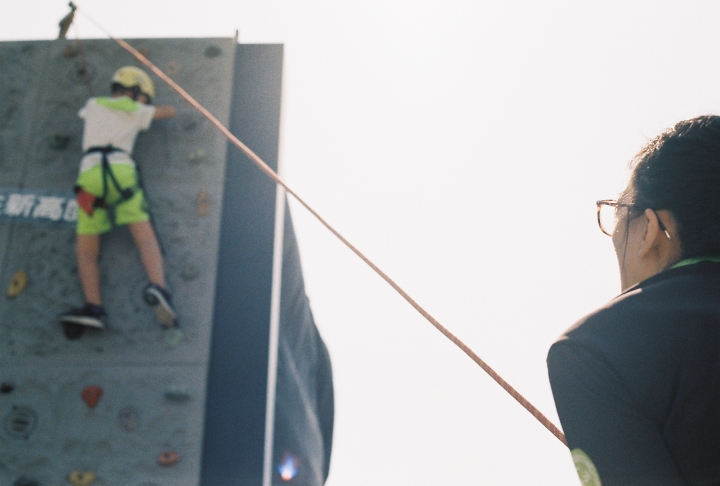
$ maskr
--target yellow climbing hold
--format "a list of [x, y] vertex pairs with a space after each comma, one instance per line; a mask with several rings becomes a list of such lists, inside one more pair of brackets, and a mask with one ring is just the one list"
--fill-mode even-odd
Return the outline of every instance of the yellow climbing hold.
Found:
[[7, 296], [11, 298], [17, 297], [25, 288], [27, 284], [28, 280], [27, 274], [23, 270], [19, 270], [14, 273], [7, 292]]
[[71, 473], [69, 478], [71, 483], [75, 486], [89, 486], [96, 480], [96, 476], [94, 472], [90, 471], [83, 472], [75, 471]]

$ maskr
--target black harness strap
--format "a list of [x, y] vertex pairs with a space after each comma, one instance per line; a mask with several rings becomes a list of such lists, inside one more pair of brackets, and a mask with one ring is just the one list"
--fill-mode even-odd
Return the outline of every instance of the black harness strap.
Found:
[[[129, 199], [135, 194], [135, 188], [121, 188], [110, 166], [108, 158], [108, 154], [116, 152], [124, 152], [123, 150], [110, 145], [99, 147], [91, 147], [85, 151], [84, 155], [95, 153], [100, 153], [102, 156], [102, 168], [103, 190], [102, 195], [96, 198], [92, 206], [99, 207], [105, 208], [108, 206], [107, 201], [108, 184], [107, 180], [109, 179], [120, 194], [122, 202]], [[83, 188], [76, 186], [76, 192]]]

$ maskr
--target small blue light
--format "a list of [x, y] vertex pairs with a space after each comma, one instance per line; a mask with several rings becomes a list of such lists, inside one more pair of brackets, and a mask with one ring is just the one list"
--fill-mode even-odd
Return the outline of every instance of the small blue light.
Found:
[[278, 466], [278, 471], [281, 477], [285, 481], [289, 481], [293, 479], [298, 474], [299, 470], [299, 460], [290, 453], [285, 453], [281, 462]]

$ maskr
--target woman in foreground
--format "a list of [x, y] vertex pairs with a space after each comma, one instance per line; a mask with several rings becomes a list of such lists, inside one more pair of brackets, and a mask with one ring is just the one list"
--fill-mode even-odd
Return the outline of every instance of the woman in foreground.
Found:
[[622, 293], [602, 308], [580, 320], [551, 347], [548, 357], [548, 368], [557, 410], [583, 485], [720, 485], [720, 116], [706, 116], [682, 121], [648, 143], [634, 158], [631, 179], [619, 199], [598, 201], [598, 219], [602, 231], [611, 236], [620, 268]]

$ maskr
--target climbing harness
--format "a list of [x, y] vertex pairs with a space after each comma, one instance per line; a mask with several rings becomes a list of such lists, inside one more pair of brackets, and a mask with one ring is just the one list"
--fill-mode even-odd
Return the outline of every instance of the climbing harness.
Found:
[[137, 188], [122, 188], [116, 178], [109, 164], [108, 155], [112, 153], [119, 152], [125, 153], [125, 151], [111, 145], [100, 147], [92, 147], [85, 151], [84, 155], [95, 153], [100, 153], [102, 157], [102, 174], [103, 190], [101, 196], [96, 196], [88, 192], [81, 186], [75, 186], [75, 192], [77, 197], [78, 205], [90, 216], [92, 216], [96, 208], [108, 209], [109, 205], [107, 201], [108, 191], [108, 178], [120, 195], [121, 201], [126, 201], [133, 197]]
[[394, 289], [416, 310], [439, 331], [464, 352], [557, 438], [567, 446], [566, 438], [562, 431], [497, 373], [463, 342], [442, 325], [422, 307], [404, 290], [358, 249], [353, 245], [322, 217], [292, 189], [256, 154], [233, 134], [213, 115], [174, 81], [136, 49], [122, 39], [114, 37], [109, 31], [81, 9], [77, 8], [80, 13], [160, 78], [205, 117], [271, 179], [282, 187], [291, 195], [324, 226], [370, 267]]

